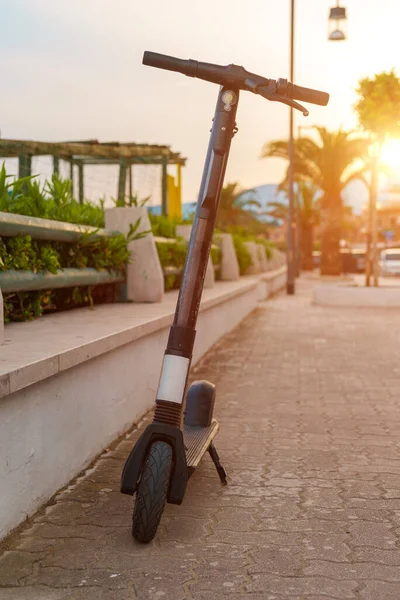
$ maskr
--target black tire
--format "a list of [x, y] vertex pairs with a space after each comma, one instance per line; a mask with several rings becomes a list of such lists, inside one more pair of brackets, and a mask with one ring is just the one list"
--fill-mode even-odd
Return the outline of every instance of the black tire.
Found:
[[150, 542], [154, 537], [157, 531], [166, 502], [172, 467], [172, 461], [173, 455], [171, 446], [167, 443], [162, 441], [157, 441], [152, 444], [146, 458], [137, 491], [133, 513], [132, 530], [133, 537], [138, 541], [144, 543]]

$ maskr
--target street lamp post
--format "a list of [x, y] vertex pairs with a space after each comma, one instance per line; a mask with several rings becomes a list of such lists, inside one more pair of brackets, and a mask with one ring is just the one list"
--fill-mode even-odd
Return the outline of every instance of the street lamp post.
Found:
[[[288, 149], [289, 159], [288, 182], [288, 198], [289, 202], [288, 211], [287, 234], [287, 282], [286, 289], [288, 295], [293, 295], [295, 291], [296, 263], [295, 258], [295, 237], [294, 206], [294, 117], [293, 108], [290, 106], [289, 129], [289, 144]], [[343, 25], [346, 20], [346, 8], [339, 6], [339, 0], [336, 1], [336, 7], [330, 8], [329, 19], [330, 32], [328, 36], [328, 40], [333, 41], [341, 41], [347, 39], [343, 30]], [[290, 0], [290, 81], [294, 82], [294, 50], [295, 0]]]
[[[295, 267], [294, 244], [294, 191], [294, 139], [293, 135], [294, 121], [294, 115], [293, 108], [290, 106], [289, 131], [289, 170], [288, 175], [289, 197], [288, 215], [287, 236], [287, 294], [292, 296], [295, 292]], [[290, 29], [290, 81], [294, 82], [294, 31], [295, 9], [295, 0], [290, 0], [291, 4]]]

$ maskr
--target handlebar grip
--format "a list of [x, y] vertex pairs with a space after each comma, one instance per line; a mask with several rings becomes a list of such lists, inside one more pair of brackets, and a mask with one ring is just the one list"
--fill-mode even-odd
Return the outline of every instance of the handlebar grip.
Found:
[[148, 51], [145, 51], [143, 57], [142, 64], [153, 67], [176, 72], [179, 72], [186, 75], [189, 74], [189, 60], [180, 59], [170, 56]]
[[312, 89], [299, 86], [293, 84], [289, 84], [285, 95], [295, 100], [296, 100], [319, 105], [324, 106], [328, 104], [330, 96], [328, 93]]

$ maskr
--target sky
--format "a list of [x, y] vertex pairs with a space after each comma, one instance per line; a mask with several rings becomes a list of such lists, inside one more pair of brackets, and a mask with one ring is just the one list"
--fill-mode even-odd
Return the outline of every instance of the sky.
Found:
[[[247, 70], [272, 78], [289, 77], [289, 0], [168, 0], [31, 0], [0, 0], [2, 22], [0, 75], [2, 83], [0, 122], [1, 138], [57, 141], [95, 138], [101, 141], [129, 141], [169, 145], [188, 159], [183, 175], [183, 202], [196, 201], [218, 88], [214, 84], [143, 66], [140, 61], [145, 50], [222, 64], [234, 63], [243, 65]], [[309, 105], [310, 117], [296, 113], [296, 126], [323, 125], [330, 128], [358, 126], [353, 109], [358, 79], [395, 68], [400, 73], [400, 54], [398, 50], [398, 24], [400, 20], [400, 2], [393, 0], [342, 0], [348, 14], [348, 40], [336, 43], [327, 40], [329, 10], [335, 0], [296, 0], [295, 83], [329, 92], [332, 96], [328, 108]], [[242, 92], [237, 118], [239, 133], [234, 137], [225, 181], [238, 181], [244, 189], [268, 183], [278, 183], [283, 174], [286, 163], [277, 159], [259, 159], [264, 142], [288, 137], [288, 107]], [[117, 174], [115, 166], [100, 169], [89, 167], [85, 174], [85, 191], [91, 199], [115, 192]], [[160, 181], [158, 167], [134, 168], [134, 186], [142, 195], [152, 194], [154, 203], [159, 201]], [[50, 173], [50, 163], [42, 157], [33, 160], [34, 172]], [[16, 160], [6, 164], [15, 171]]]

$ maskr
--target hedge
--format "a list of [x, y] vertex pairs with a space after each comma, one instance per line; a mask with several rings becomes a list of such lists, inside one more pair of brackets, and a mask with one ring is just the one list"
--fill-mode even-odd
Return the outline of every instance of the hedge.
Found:
[[[34, 240], [29, 236], [0, 237], [0, 271], [11, 269], [54, 272], [67, 267], [105, 269], [124, 273], [129, 259], [128, 242], [136, 237], [134, 226], [127, 238], [122, 234], [116, 236], [94, 240], [84, 235], [78, 243], [65, 243]], [[97, 206], [86, 200], [80, 205], [72, 196], [71, 180], [61, 180], [56, 174], [42, 186], [31, 177], [9, 181], [4, 164], [0, 170], [0, 211], [102, 228], [104, 227], [104, 200]], [[90, 288], [72, 288], [8, 294], [4, 295], [4, 317], [6, 322], [34, 319], [43, 313], [116, 300], [116, 284], [109, 284]], [[186, 242], [178, 240], [174, 243], [156, 243], [158, 253], [162, 267], [171, 266], [183, 269], [187, 250]], [[251, 263], [251, 257], [243, 242], [252, 239], [265, 245], [269, 257], [271, 253], [271, 244], [265, 240], [246, 235], [241, 231], [232, 235], [241, 275]], [[152, 232], [157, 237], [176, 238], [176, 225], [182, 223], [180, 219], [149, 214]], [[180, 288], [181, 274], [165, 276], [166, 290]], [[211, 259], [215, 266], [221, 264], [221, 250], [217, 247], [211, 247]], [[218, 231], [214, 238], [218, 241]]]

